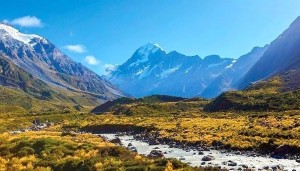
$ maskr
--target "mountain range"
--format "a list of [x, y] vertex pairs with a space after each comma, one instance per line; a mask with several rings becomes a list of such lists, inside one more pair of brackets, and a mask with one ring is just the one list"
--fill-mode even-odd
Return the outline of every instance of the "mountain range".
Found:
[[[34, 95], [33, 98], [38, 98], [47, 92], [48, 96], [57, 96], [61, 101], [62, 98], [74, 105], [96, 105], [108, 100], [118, 98], [126, 95], [125, 93], [80, 63], [75, 62], [71, 58], [64, 54], [52, 43], [48, 40], [40, 36], [32, 34], [25, 34], [11, 26], [4, 24], [0, 24], [0, 52], [1, 66], [0, 70], [1, 75], [0, 80], [0, 85], [11, 88], [21, 90], [27, 94], [25, 95]], [[79, 99], [84, 99], [85, 103], [82, 103]]]
[[[230, 58], [222, 58], [217, 55], [213, 55], [202, 58], [198, 56], [187, 56], [174, 51], [167, 53], [158, 45], [149, 43], [137, 49], [131, 57], [123, 64], [118, 66], [105, 77], [126, 92], [136, 97], [139, 97], [156, 94], [161, 94], [185, 97], [194, 97], [199, 96], [207, 98], [213, 98], [228, 90], [241, 90], [253, 83], [260, 80], [268, 79], [277, 75], [281, 75], [291, 70], [296, 73], [293, 76], [299, 75], [298, 70], [300, 66], [300, 17], [299, 17], [276, 39], [268, 45], [261, 47], [255, 47], [248, 53], [236, 59]], [[289, 80], [295, 80], [289, 86], [299, 87], [293, 84], [300, 84], [289, 73]]]
[[186, 98], [197, 97], [214, 98], [226, 91], [235, 89], [241, 90], [256, 82], [266, 80], [278, 76], [284, 81], [284, 90], [294, 90], [300, 87], [300, 41], [300, 16], [282, 34], [268, 45], [261, 47], [255, 47], [248, 53], [236, 59], [230, 58], [222, 58], [217, 55], [212, 55], [202, 58], [198, 56], [188, 56], [175, 51], [167, 52], [157, 44], [149, 43], [137, 49], [126, 62], [112, 70], [106, 75], [100, 76], [81, 64], [74, 61], [58, 49], [55, 45], [45, 38], [32, 34], [25, 34], [11, 26], [4, 24], [0, 24], [0, 79], [1, 101], [0, 106], [9, 106], [27, 110], [43, 110], [40, 104], [47, 101], [49, 108], [71, 109], [75, 108], [77, 110], [86, 106], [95, 106], [109, 100], [131, 95], [135, 97], [140, 97], [157, 94], [182, 97]]
[[141, 97], [156, 94], [161, 94], [191, 98], [199, 96], [209, 98], [215, 97], [225, 91], [238, 87], [238, 82], [247, 72], [260, 58], [268, 47], [268, 44], [264, 47], [256, 47], [249, 53], [237, 59], [227, 58], [222, 58], [217, 55], [211, 55], [204, 58], [197, 56], [187, 56], [174, 51], [167, 53], [157, 44], [148, 43], [135, 51], [131, 58], [127, 60], [124, 64], [117, 66], [115, 70], [112, 71], [105, 77], [126, 92], [136, 97]]
[[156, 44], [149, 43], [136, 50], [132, 57], [123, 64], [119, 66], [106, 77], [109, 80], [126, 92], [136, 97], [140, 97], [153, 94], [160, 94], [173, 95], [185, 97], [200, 96], [202, 92], [210, 82], [227, 68], [234, 64], [235, 60], [227, 58], [221, 58], [216, 55], [209, 56], [203, 59], [198, 56], [187, 56], [174, 51], [167, 53], [160, 47]]

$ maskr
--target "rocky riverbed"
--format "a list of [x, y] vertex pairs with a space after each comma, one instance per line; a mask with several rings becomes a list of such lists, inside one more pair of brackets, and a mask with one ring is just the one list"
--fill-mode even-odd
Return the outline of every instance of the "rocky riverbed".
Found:
[[145, 140], [145, 138], [139, 134], [133, 135], [126, 134], [120, 133], [122, 134], [102, 134], [100, 135], [108, 140], [126, 147], [131, 150], [144, 155], [156, 157], [176, 158], [181, 161], [189, 164], [192, 166], [212, 166], [232, 170], [241, 170], [245, 169], [260, 170], [279, 170], [300, 171], [300, 162], [296, 159], [291, 160], [289, 159], [277, 159], [266, 156], [257, 155], [256, 153], [235, 151], [231, 152], [226, 151], [221, 149], [217, 150], [213, 148], [202, 146], [192, 146], [179, 144], [171, 141], [162, 143], [158, 140], [150, 139]]

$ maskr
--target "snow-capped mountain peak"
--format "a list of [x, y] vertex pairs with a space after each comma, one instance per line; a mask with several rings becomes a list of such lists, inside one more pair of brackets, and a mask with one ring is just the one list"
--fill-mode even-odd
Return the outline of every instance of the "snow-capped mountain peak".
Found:
[[199, 95], [208, 84], [217, 76], [226, 69], [226, 67], [233, 63], [233, 59], [219, 57], [215, 55], [208, 57], [203, 60], [198, 56], [188, 56], [174, 51], [167, 53], [157, 44], [149, 43], [137, 49], [133, 55], [123, 64], [119, 66], [112, 72], [105, 77], [114, 83], [122, 89], [132, 95], [138, 97], [154, 94], [163, 94], [187, 97], [193, 97]]
[[22, 33], [18, 30], [11, 26], [4, 24], [0, 23], [0, 38], [3, 39], [13, 39], [23, 43], [32, 47], [36, 44], [36, 41], [41, 41], [41, 39], [44, 43], [48, 42], [43, 37], [33, 34], [26, 34]]
[[164, 51], [157, 43], [147, 43], [147, 44], [141, 47], [137, 50], [139, 54], [144, 55], [148, 55], [150, 53], [154, 53], [159, 50]]
[[151, 63], [155, 62], [156, 59], [154, 59], [155, 57], [160, 56], [162, 56], [159, 54], [166, 54], [165, 52], [158, 44], [154, 43], [148, 43], [144, 45], [137, 49], [130, 59], [127, 61], [125, 65], [129, 67], [137, 66], [142, 65], [143, 65], [150, 62]]

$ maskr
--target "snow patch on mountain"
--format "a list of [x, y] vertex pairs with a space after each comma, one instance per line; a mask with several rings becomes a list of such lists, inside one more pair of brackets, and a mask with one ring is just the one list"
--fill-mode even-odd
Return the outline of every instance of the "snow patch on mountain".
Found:
[[166, 78], [170, 75], [178, 70], [181, 66], [182, 65], [178, 65], [173, 68], [170, 68], [166, 70], [165, 70], [160, 74], [160, 78], [162, 79]]
[[142, 79], [146, 77], [148, 77], [148, 75], [150, 75], [153, 69], [152, 67], [151, 70], [149, 65], [147, 66], [142, 70], [138, 72], [139, 74], [137, 75], [139, 75], [138, 79]]
[[141, 58], [135, 61], [135, 62], [130, 64], [129, 67], [137, 66], [141, 63], [145, 63], [145, 62], [149, 61], [149, 57], [150, 55], [155, 53], [160, 50], [163, 51], [163, 50], [158, 44], [154, 43], [155, 44], [151, 43], [147, 43], [147, 44], [141, 47], [137, 50], [137, 52], [140, 57]]
[[237, 60], [233, 60], [231, 64], [225, 67], [226, 69], [231, 68], [234, 64], [234, 62], [235, 64]]
[[191, 67], [187, 68], [184, 72], [185, 74], [189, 73], [192, 68], [193, 67]]
[[35, 43], [34, 39], [46, 41], [44, 38], [34, 34], [25, 34], [18, 32], [20, 31], [16, 29], [11, 26], [4, 24], [0, 24], [0, 37], [4, 39], [8, 39], [11, 38], [18, 41], [23, 42], [23, 43], [32, 47], [33, 47], [36, 45], [36, 41]]
[[154, 53], [159, 50], [160, 50], [164, 51], [163, 50], [158, 44], [154, 43], [147, 43], [147, 44], [138, 49], [138, 51], [141, 55], [142, 54], [148, 55], [150, 53]]

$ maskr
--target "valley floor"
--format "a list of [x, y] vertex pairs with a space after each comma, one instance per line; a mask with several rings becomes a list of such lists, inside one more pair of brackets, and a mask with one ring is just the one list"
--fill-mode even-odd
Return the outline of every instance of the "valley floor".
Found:
[[277, 115], [269, 114], [268, 116], [260, 117], [247, 115], [245, 116], [238, 116], [231, 114], [214, 114], [214, 116], [210, 117], [206, 115], [192, 116], [171, 116], [167, 117], [161, 116], [154, 116], [150, 117], [140, 116], [117, 116], [108, 114], [91, 117], [93, 121], [80, 127], [87, 127], [92, 126], [91, 128], [103, 125], [132, 125], [147, 128], [157, 136], [157, 138], [165, 138], [185, 143], [200, 143], [209, 146], [221, 146], [228, 149], [247, 150], [255, 150], [264, 153], [274, 152], [279, 147], [285, 145], [290, 147], [290, 153], [296, 152], [296, 154], [300, 154], [300, 114], [282, 115]]
[[[103, 132], [115, 131], [116, 127], [120, 131], [127, 131], [146, 132], [147, 136], [166, 141], [172, 141], [190, 145], [196, 144], [200, 144], [205, 147], [215, 147], [229, 150], [252, 151], [265, 155], [296, 160], [300, 154], [300, 115], [299, 111], [290, 111], [288, 112], [279, 112], [249, 113], [245, 112], [235, 113], [231, 112], [223, 113], [211, 113], [199, 112], [195, 113], [184, 112], [179, 114], [155, 115], [115, 115], [111, 113], [106, 113], [101, 115], [85, 114], [63, 114], [25, 115], [4, 114], [0, 122], [1, 139], [0, 150], [0, 168], [8, 168], [5, 170], [69, 170], [62, 168], [67, 167], [78, 169], [88, 167], [92, 170], [100, 170], [121, 168], [129, 170], [141, 165], [146, 168], [151, 168], [154, 170], [164, 170], [169, 160], [161, 159], [151, 159], [137, 155], [121, 147], [117, 147], [113, 144], [106, 142], [100, 137], [86, 133], [81, 133], [86, 131]], [[34, 131], [23, 129], [30, 127], [35, 119], [42, 123], [53, 123], [55, 125], [40, 131]], [[173, 161], [173, 170], [185, 168], [182, 170], [202, 170], [199, 168], [191, 168], [184, 164], [176, 160]], [[207, 168], [204, 170], [209, 170], [212, 168]], [[9, 134], [7, 130], [11, 131]]]

